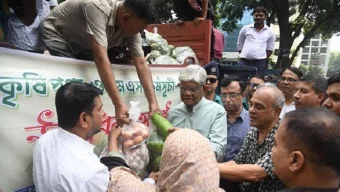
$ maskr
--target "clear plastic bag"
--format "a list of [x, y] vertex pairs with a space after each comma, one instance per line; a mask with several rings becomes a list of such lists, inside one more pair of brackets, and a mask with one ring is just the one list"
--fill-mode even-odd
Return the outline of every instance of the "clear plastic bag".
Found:
[[175, 59], [170, 56], [166, 55], [162, 55], [158, 57], [151, 63], [154, 64], [166, 64], [170, 65], [174, 64], [179, 65], [180, 63]]
[[149, 171], [159, 171], [159, 166], [163, 149], [164, 145], [164, 138], [155, 130], [154, 130], [151, 135], [147, 142], [147, 146], [149, 150], [150, 158], [150, 162], [148, 168]]
[[123, 149], [125, 150], [133, 148], [143, 143], [147, 140], [149, 136], [149, 132], [147, 127], [143, 124], [138, 122], [141, 113], [141, 109], [138, 107], [139, 103], [139, 101], [135, 102], [136, 101], [131, 101], [130, 103], [131, 107], [129, 111], [130, 124], [128, 125], [124, 125], [122, 129], [122, 131]]
[[157, 33], [157, 27], [154, 27], [153, 31], [154, 31], [153, 33], [145, 30], [146, 42], [150, 45], [152, 50], [156, 50], [160, 51], [161, 55], [170, 55], [172, 47], [169, 47], [167, 40], [162, 37], [162, 36]]
[[131, 106], [129, 111], [130, 125], [124, 125], [122, 129], [122, 135], [120, 138], [120, 153], [124, 154], [125, 158], [129, 167], [133, 170], [138, 174], [142, 173], [144, 169], [145, 169], [149, 162], [149, 152], [147, 148], [146, 141], [149, 137], [149, 131], [148, 127], [143, 124], [138, 122], [141, 113], [141, 109], [138, 107], [139, 101], [136, 102], [131, 100], [130, 104]]
[[176, 47], [172, 52], [172, 57], [176, 59], [180, 64], [184, 64], [185, 60], [189, 57], [193, 57], [195, 60], [195, 64], [198, 64], [198, 60], [195, 53], [194, 52], [190, 47], [186, 46], [182, 47]]

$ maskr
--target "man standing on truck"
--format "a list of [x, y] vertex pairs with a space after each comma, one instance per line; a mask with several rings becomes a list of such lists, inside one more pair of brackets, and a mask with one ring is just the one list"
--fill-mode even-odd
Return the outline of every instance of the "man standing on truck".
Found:
[[149, 103], [149, 110], [153, 113], [160, 110], [159, 109], [153, 88], [151, 73], [145, 60], [142, 48], [140, 32], [144, 30], [148, 24], [155, 23], [157, 16], [153, 0], [79, 0], [77, 1], [66, 1], [53, 9], [42, 24], [42, 38], [47, 48], [51, 55], [95, 61], [100, 77], [115, 107], [115, 113], [118, 125], [128, 124], [128, 109], [120, 96], [115, 80], [115, 76], [112, 71], [109, 58], [111, 53], [112, 48], [117, 48], [115, 51], [118, 55], [125, 51], [125, 43], [131, 53], [133, 64], [135, 65], [137, 73], [145, 92], [146, 97]]
[[[173, 0], [174, 10], [174, 11], [179, 19], [185, 21], [193, 21], [193, 25], [196, 27], [201, 23], [199, 22], [206, 20], [210, 20], [214, 21], [214, 12], [213, 7], [209, 1], [210, 0]], [[214, 57], [214, 54], [215, 36], [212, 28], [211, 35], [211, 61]]]
[[267, 10], [263, 7], [258, 7], [254, 10], [253, 15], [255, 23], [250, 24], [243, 27], [240, 31], [237, 44], [237, 48], [240, 54], [240, 58], [239, 63], [242, 66], [252, 66], [256, 67], [259, 75], [263, 75], [267, 69], [266, 61], [270, 56], [275, 48], [275, 35], [271, 29], [264, 23], [268, 16]]

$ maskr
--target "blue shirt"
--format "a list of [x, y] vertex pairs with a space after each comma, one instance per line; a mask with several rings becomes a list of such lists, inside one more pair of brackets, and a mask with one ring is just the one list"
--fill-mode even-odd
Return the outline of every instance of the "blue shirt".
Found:
[[227, 122], [228, 140], [224, 161], [226, 162], [234, 159], [240, 150], [243, 144], [245, 138], [250, 128], [250, 123], [249, 112], [243, 108], [239, 116], [234, 123]]
[[210, 142], [215, 153], [216, 157], [219, 162], [223, 161], [224, 154], [227, 141], [227, 125], [226, 112], [224, 108], [216, 103], [208, 100], [203, 97], [201, 101], [193, 107], [193, 111], [192, 113], [188, 111], [187, 106], [183, 102], [176, 106], [171, 108], [168, 113], [168, 117], [167, 118], [174, 127], [185, 128], [190, 128], [195, 130], [202, 134], [204, 137], [208, 138]]

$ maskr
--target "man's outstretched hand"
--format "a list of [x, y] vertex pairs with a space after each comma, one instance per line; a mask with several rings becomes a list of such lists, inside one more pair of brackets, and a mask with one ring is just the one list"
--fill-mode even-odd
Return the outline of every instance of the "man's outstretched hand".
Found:
[[115, 107], [115, 114], [117, 125], [121, 127], [125, 124], [129, 124], [130, 123], [129, 120], [129, 116], [128, 112], [129, 110], [127, 106], [123, 103], [121, 104], [116, 104]]

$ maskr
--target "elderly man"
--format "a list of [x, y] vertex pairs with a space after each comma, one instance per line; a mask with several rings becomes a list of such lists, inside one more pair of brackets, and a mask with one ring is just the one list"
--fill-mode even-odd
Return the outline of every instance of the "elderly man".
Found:
[[222, 100], [221, 100], [220, 96], [216, 95], [216, 89], [218, 85], [219, 71], [217, 63], [214, 61], [213, 61], [208, 64], [204, 66], [205, 71], [206, 69], [207, 77], [206, 83], [204, 86], [204, 97], [209, 100], [212, 101], [213, 101], [223, 106]]
[[296, 109], [304, 108], [321, 107], [322, 104], [325, 98], [325, 94], [327, 86], [327, 81], [324, 77], [317, 75], [304, 75], [299, 81], [297, 87], [297, 91], [293, 96], [295, 101]]
[[190, 65], [182, 70], [179, 75], [180, 87], [180, 95], [182, 102], [178, 105], [171, 108], [168, 113], [168, 119], [175, 127], [190, 128], [196, 130], [204, 136], [209, 139], [218, 161], [223, 161], [225, 147], [227, 143], [227, 127], [226, 112], [222, 106], [212, 101], [210, 101], [204, 98], [203, 86], [205, 85], [207, 77], [206, 71], [201, 67], [197, 65]]
[[274, 167], [274, 171], [281, 181], [285, 183], [288, 188], [281, 192], [336, 192], [340, 181], [340, 155], [340, 118], [333, 113], [325, 109], [319, 108], [307, 108], [287, 113], [274, 138], [275, 144], [272, 150], [272, 159]]
[[297, 86], [297, 82], [303, 75], [302, 71], [297, 68], [293, 67], [289, 68], [287, 68], [281, 71], [279, 80], [278, 85], [279, 89], [281, 90], [285, 97], [285, 102], [281, 112], [280, 117], [282, 119], [286, 113], [287, 113], [296, 109], [294, 100], [293, 96], [297, 89], [296, 86]]
[[246, 96], [243, 102], [243, 105], [246, 110], [249, 110], [249, 103], [253, 95], [257, 88], [260, 84], [265, 83], [264, 77], [262, 76], [257, 75], [250, 78], [247, 84], [246, 91]]
[[324, 106], [335, 113], [340, 117], [340, 73], [337, 73], [328, 79], [328, 83], [327, 81], [328, 87], [326, 93], [328, 97], [324, 103], [323, 106]]
[[270, 153], [274, 144], [273, 139], [274, 135], [278, 128], [280, 122], [279, 117], [285, 99], [283, 94], [274, 84], [266, 83], [259, 87], [259, 88], [254, 94], [251, 100], [251, 107], [249, 111], [251, 128], [247, 135], [240, 151], [234, 160], [219, 164], [219, 168], [221, 177], [230, 181], [241, 182], [240, 187], [243, 192], [267, 192], [279, 190], [284, 188], [283, 184], [277, 179], [273, 172]]
[[146, 95], [151, 113], [159, 112], [159, 109], [152, 83], [152, 77], [149, 69], [144, 57], [140, 32], [144, 30], [147, 25], [156, 21], [157, 15], [153, 0], [83, 0], [71, 1], [67, 0], [52, 10], [42, 24], [41, 36], [47, 48], [51, 55], [95, 61], [100, 77], [111, 100], [115, 107], [115, 114], [118, 124], [120, 125], [129, 123], [128, 114], [128, 109], [120, 95], [111, 66], [109, 58], [118, 58], [126, 49], [125, 44], [131, 53], [133, 63], [135, 67]]
[[114, 131], [110, 132], [108, 147], [110, 157], [101, 158], [101, 163], [98, 158], [93, 152], [94, 146], [87, 142], [90, 137], [100, 132], [104, 110], [100, 96], [103, 92], [91, 84], [83, 83], [71, 82], [60, 87], [56, 94], [55, 102], [58, 119], [58, 123], [61, 128], [49, 131], [38, 140], [34, 148], [33, 155], [33, 179], [37, 192], [56, 191], [67, 191], [78, 192], [90, 191], [103, 192], [108, 190], [109, 180], [109, 170], [116, 166], [127, 166], [122, 156], [114, 151], [118, 151], [118, 142], [116, 142], [119, 135]]

